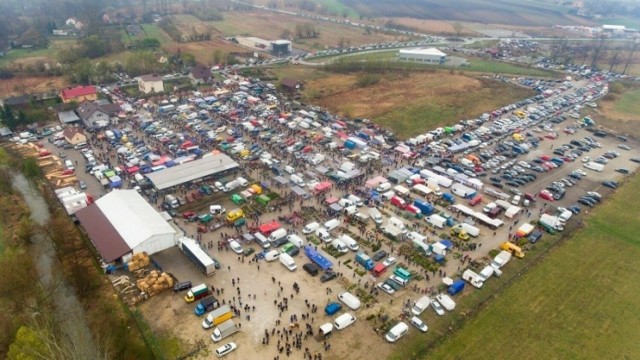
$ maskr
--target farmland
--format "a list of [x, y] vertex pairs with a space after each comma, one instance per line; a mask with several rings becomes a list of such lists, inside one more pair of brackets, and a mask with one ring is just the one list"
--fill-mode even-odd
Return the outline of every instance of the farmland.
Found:
[[600, 124], [609, 128], [617, 130], [618, 132], [635, 136], [640, 136], [640, 131], [638, 128], [638, 119], [637, 115], [640, 110], [640, 88], [633, 86], [624, 87], [619, 84], [617, 84], [602, 102], [601, 100], [598, 108], [590, 110], [590, 115]]
[[295, 27], [299, 24], [312, 23], [320, 33], [319, 38], [299, 39], [294, 40], [294, 46], [306, 50], [316, 50], [331, 47], [336, 47], [342, 39], [351, 46], [375, 42], [399, 40], [401, 37], [379, 33], [366, 34], [364, 30], [337, 24], [315, 21], [308, 19], [282, 14], [266, 12], [227, 12], [222, 21], [208, 22], [215, 28], [227, 36], [240, 35], [249, 35], [271, 40], [281, 38], [282, 33], [287, 30], [295, 35]]
[[[444, 124], [451, 124], [463, 118], [472, 117], [530, 95], [529, 90], [502, 83], [462, 75], [443, 72], [425, 72], [408, 74], [392, 71], [381, 76], [378, 83], [370, 86], [358, 87], [357, 83], [361, 74], [336, 74], [326, 73], [322, 76], [315, 75], [313, 79], [306, 78], [308, 82], [304, 95], [305, 101], [323, 106], [338, 113], [352, 117], [368, 118], [381, 125], [391, 129], [402, 138], [409, 137]], [[290, 71], [285, 75], [305, 78], [306, 72], [301, 71], [295, 72]], [[459, 96], [460, 92], [465, 92], [465, 98]]]
[[69, 85], [69, 81], [64, 77], [45, 77], [32, 76], [28, 77], [16, 77], [9, 79], [3, 79], [0, 83], [0, 97], [21, 95], [27, 92], [30, 93], [40, 93], [48, 91], [52, 89], [61, 89], [66, 87]]
[[477, 22], [480, 18], [483, 23], [496, 24], [507, 24], [527, 26], [541, 25], [550, 26], [561, 24], [585, 23], [587, 21], [569, 14], [569, 8], [546, 2], [529, 0], [525, 1], [503, 0], [494, 1], [484, 0], [463, 0], [449, 3], [433, 0], [408, 0], [401, 3], [378, 0], [367, 1], [359, 0], [343, 0], [343, 2], [361, 13], [383, 14], [388, 17], [407, 17], [442, 20], [465, 21]]
[[475, 318], [469, 321], [462, 330], [447, 340], [432, 353], [432, 358], [451, 358], [450, 354], [456, 354], [456, 358], [473, 359], [486, 358], [486, 354], [505, 352], [505, 339], [518, 346], [508, 346], [509, 357], [533, 359], [553, 358], [598, 359], [605, 358], [630, 359], [639, 357], [637, 330], [640, 326], [636, 299], [640, 296], [640, 275], [635, 265], [640, 254], [640, 242], [636, 235], [640, 229], [636, 212], [626, 211], [628, 204], [640, 202], [640, 177], [634, 177], [613, 198], [597, 208], [585, 222], [585, 226], [550, 253], [544, 261], [522, 276], [491, 303]]

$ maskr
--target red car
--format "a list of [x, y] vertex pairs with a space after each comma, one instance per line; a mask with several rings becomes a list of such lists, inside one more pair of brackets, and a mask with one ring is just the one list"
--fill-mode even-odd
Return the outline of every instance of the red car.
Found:
[[407, 204], [406, 203], [402, 198], [395, 196], [391, 198], [391, 204], [401, 209], [402, 209], [406, 208]]
[[544, 161], [548, 161], [552, 158], [551, 157], [546, 155], [542, 155], [541, 157], [540, 155], [540, 159]]
[[197, 218], [197, 214], [195, 212], [191, 211], [187, 211], [182, 214], [184, 219], [191, 220]]
[[545, 200], [552, 202], [554, 201], [553, 194], [550, 192], [546, 190], [542, 190], [539, 194], [540, 197]]

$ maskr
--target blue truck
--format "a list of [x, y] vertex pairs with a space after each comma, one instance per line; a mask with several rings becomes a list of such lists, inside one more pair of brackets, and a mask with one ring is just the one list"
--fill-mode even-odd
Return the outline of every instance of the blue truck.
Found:
[[442, 195], [442, 199], [452, 204], [456, 203], [455, 202], [455, 196], [449, 193], [443, 193]]
[[454, 295], [461, 292], [463, 290], [465, 285], [465, 281], [463, 280], [457, 280], [448, 288], [447, 292], [451, 295]]
[[435, 209], [433, 205], [428, 202], [419, 199], [415, 199], [413, 205], [420, 209], [421, 213], [425, 215], [426, 216], [428, 216], [434, 213]]
[[306, 256], [313, 262], [319, 266], [324, 270], [326, 270], [332, 268], [332, 262], [325, 257], [321, 254], [316, 251], [311, 245], [305, 245], [304, 250]]
[[356, 262], [361, 265], [368, 271], [372, 270], [373, 269], [375, 265], [372, 259], [367, 255], [363, 252], [360, 252], [356, 254]]
[[218, 301], [215, 297], [211, 296], [209, 296], [200, 300], [196, 306], [194, 310], [194, 312], [197, 316], [201, 316], [205, 314], [207, 312], [211, 310], [219, 307], [220, 305]]

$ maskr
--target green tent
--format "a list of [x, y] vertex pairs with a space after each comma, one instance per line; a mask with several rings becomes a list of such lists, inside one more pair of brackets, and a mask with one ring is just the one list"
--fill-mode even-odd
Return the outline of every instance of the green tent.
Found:
[[451, 134], [455, 132], [455, 129], [451, 127], [445, 127], [444, 130], [446, 134]]
[[231, 201], [236, 204], [238, 205], [246, 201], [245, 200], [242, 196], [241, 196], [238, 194], [233, 194], [231, 197]]
[[115, 171], [111, 170], [108, 170], [103, 172], [103, 174], [106, 176], [104, 177], [110, 178], [114, 176], [116, 176], [116, 175]]

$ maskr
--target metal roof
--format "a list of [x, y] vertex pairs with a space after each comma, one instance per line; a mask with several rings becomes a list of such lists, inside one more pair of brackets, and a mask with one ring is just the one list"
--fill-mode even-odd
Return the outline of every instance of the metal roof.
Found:
[[440, 56], [444, 56], [448, 55], [444, 53], [435, 48], [415, 48], [413, 49], [403, 49], [399, 50], [400, 54], [413, 55], [425, 55]]
[[238, 167], [237, 163], [227, 155], [219, 153], [217, 154], [206, 154], [203, 158], [165, 169], [159, 171], [146, 174], [147, 178], [153, 183], [157, 190], [161, 190], [169, 188], [208, 176]]
[[60, 112], [58, 113], [58, 117], [61, 122], [66, 124], [69, 123], [77, 122], [81, 120], [75, 113], [74, 111], [63, 111], [65, 112]]

